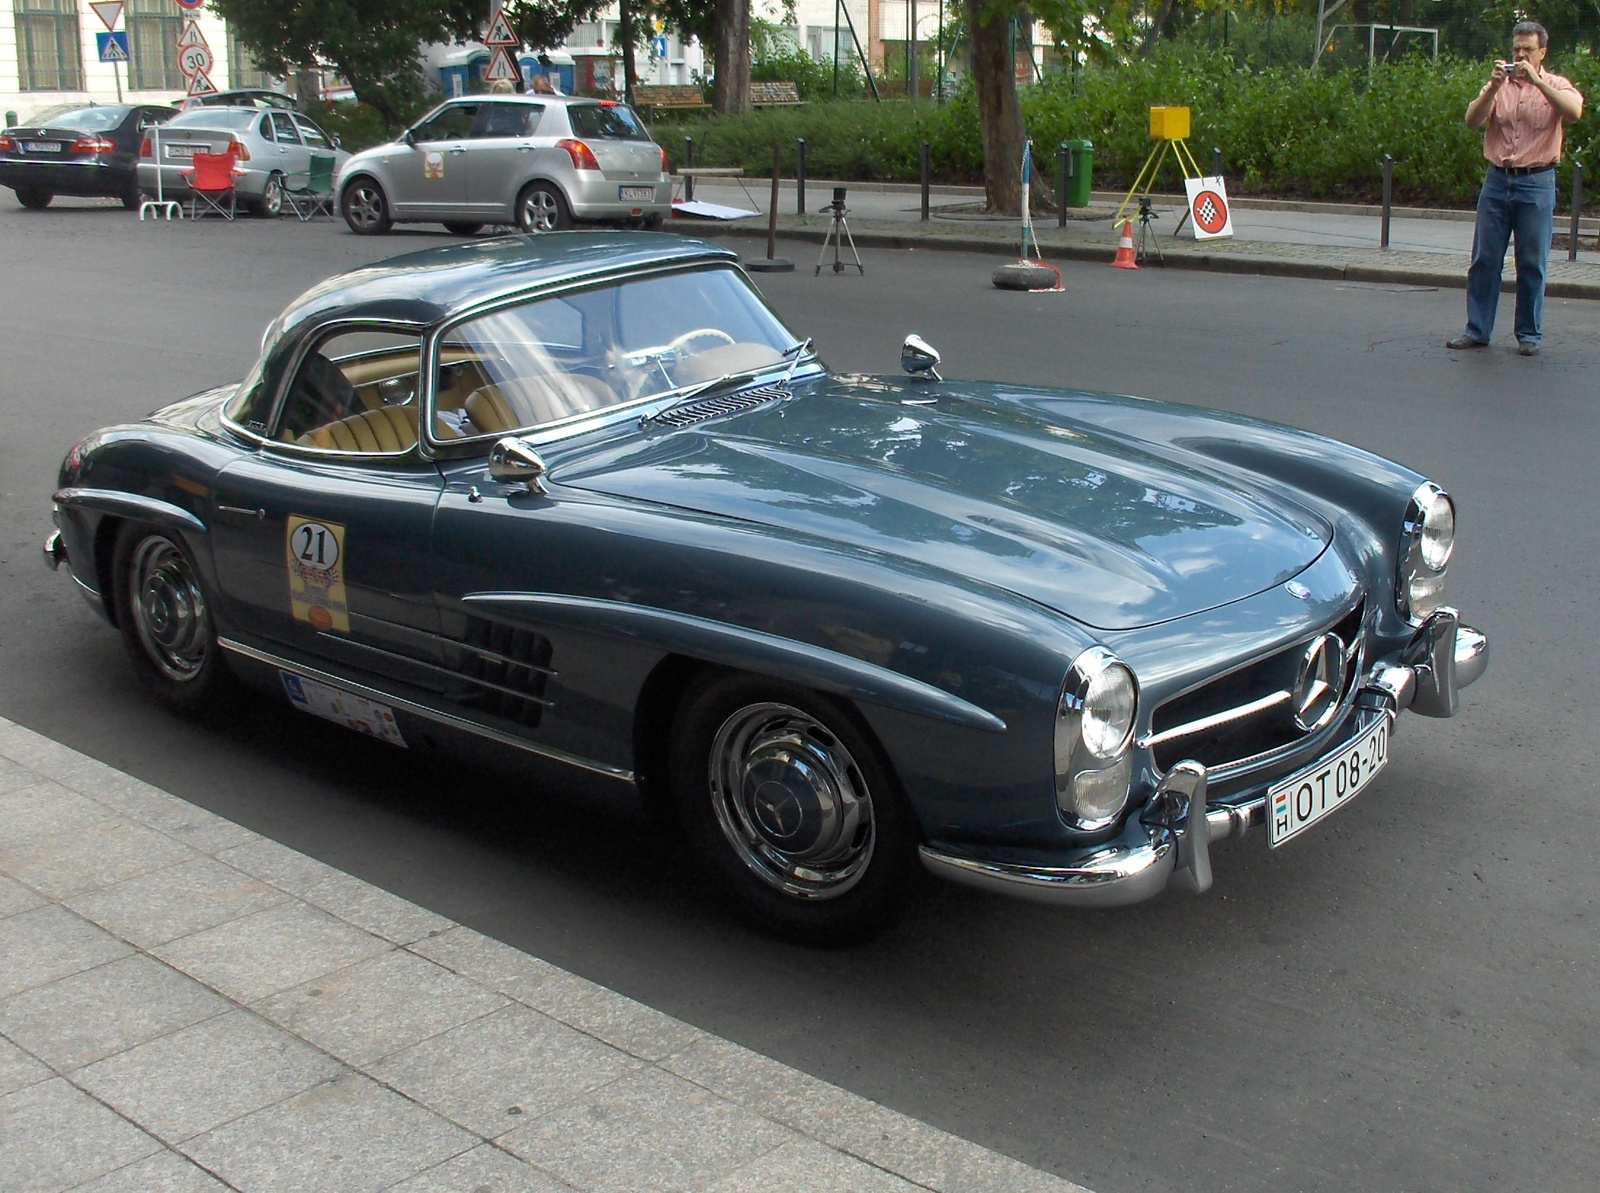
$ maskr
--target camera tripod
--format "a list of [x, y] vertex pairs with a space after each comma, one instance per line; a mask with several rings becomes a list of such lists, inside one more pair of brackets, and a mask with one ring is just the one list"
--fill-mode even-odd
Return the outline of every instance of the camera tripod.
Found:
[[1150, 198], [1146, 195], [1139, 198], [1138, 215], [1139, 228], [1136, 241], [1135, 260], [1142, 265], [1147, 261], [1149, 249], [1153, 247], [1157, 264], [1164, 265], [1164, 259], [1158, 237], [1151, 225], [1154, 220], [1159, 218], [1159, 214], [1153, 210]]
[[864, 269], [846, 220], [846, 207], [842, 198], [836, 197], [833, 202], [824, 209], [832, 212], [832, 223], [823, 243], [814, 275], [819, 276], [831, 240], [833, 247], [832, 272], [837, 273], [843, 272], [849, 264], [841, 260], [841, 234], [849, 244], [855, 266], [864, 277]]

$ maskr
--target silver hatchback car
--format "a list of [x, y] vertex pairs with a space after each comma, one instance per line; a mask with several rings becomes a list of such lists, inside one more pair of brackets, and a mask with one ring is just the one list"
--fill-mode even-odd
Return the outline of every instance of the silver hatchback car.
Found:
[[585, 98], [532, 94], [470, 96], [446, 101], [394, 142], [357, 153], [341, 168], [336, 183], [339, 208], [352, 231], [364, 235], [383, 233], [395, 222], [440, 222], [457, 234], [470, 235], [486, 224], [513, 224], [526, 233], [570, 228], [574, 221], [614, 222], [656, 229], [671, 211], [671, 179], [664, 152], [653, 141], [636, 114], [625, 105]]

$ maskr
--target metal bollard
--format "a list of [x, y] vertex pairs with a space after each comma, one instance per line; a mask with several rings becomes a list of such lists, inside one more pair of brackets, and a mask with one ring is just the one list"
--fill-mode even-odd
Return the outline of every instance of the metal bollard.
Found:
[[[692, 138], [686, 136], [685, 141], [684, 161], [683, 168], [687, 170], [693, 167], [693, 152], [694, 144]], [[694, 195], [694, 175], [685, 173], [684, 178], [684, 201], [693, 201]]]
[[796, 200], [796, 214], [803, 216], [806, 212], [805, 183], [805, 154], [806, 142], [804, 138], [797, 138]]
[[921, 196], [920, 218], [925, 223], [930, 217], [930, 143], [925, 140], [921, 143], [920, 164]]
[[1067, 223], [1066, 195], [1069, 181], [1073, 172], [1073, 163], [1071, 154], [1067, 143], [1063, 142], [1058, 149], [1057, 194], [1058, 216], [1058, 227], [1065, 227]]
[[14, 111], [7, 110], [4, 114], [5, 120], [5, 127], [15, 127], [18, 123], [18, 114]]
[[1391, 199], [1392, 192], [1393, 160], [1392, 156], [1386, 153], [1383, 158], [1382, 205], [1380, 241], [1380, 248], [1387, 249], [1390, 244]]
[[1575, 262], [1578, 258], [1578, 247], [1580, 227], [1580, 215], [1582, 204], [1582, 183], [1583, 169], [1581, 161], [1574, 159], [1574, 166], [1569, 242], [1567, 260]]
[[1221, 177], [1223, 172], [1223, 164], [1222, 153], [1219, 147], [1213, 147], [1213, 177]]

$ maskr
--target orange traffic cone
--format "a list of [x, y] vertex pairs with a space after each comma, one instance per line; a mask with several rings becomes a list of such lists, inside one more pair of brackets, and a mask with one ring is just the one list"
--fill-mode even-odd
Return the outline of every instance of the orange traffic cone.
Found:
[[1110, 266], [1114, 268], [1136, 270], [1140, 268], [1136, 261], [1131, 230], [1131, 220], [1125, 220], [1114, 260]]

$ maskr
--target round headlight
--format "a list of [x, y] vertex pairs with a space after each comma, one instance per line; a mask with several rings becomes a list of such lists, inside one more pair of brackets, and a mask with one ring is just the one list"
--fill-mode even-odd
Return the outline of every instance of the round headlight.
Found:
[[1434, 488], [1421, 503], [1422, 518], [1419, 539], [1420, 556], [1425, 566], [1434, 571], [1442, 571], [1450, 560], [1454, 545], [1455, 523], [1453, 504], [1447, 494]]
[[1137, 697], [1134, 679], [1130, 670], [1122, 663], [1111, 663], [1090, 674], [1084, 697], [1080, 732], [1085, 746], [1093, 756], [1104, 759], [1116, 757], [1126, 746], [1132, 734]]

